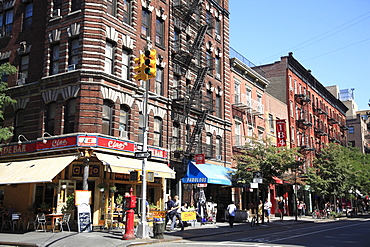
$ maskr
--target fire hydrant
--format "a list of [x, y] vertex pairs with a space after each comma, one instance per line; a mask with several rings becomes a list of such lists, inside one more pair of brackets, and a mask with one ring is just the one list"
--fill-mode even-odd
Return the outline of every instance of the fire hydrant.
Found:
[[126, 196], [125, 195], [126, 204], [126, 208], [130, 208], [126, 211], [126, 215], [125, 234], [123, 235], [123, 239], [126, 240], [135, 239], [134, 228], [134, 212], [133, 208], [137, 207], [136, 206], [136, 196], [133, 195], [133, 190], [131, 186], [130, 190], [130, 194]]

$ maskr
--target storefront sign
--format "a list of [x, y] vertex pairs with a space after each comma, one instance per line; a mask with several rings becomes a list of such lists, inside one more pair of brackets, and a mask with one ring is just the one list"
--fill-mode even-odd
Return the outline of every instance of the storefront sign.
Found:
[[196, 220], [196, 213], [195, 211], [192, 211], [188, 212], [181, 212], [181, 220], [183, 221], [187, 221]]
[[87, 204], [91, 204], [91, 191], [85, 190], [76, 190], [75, 193], [75, 205], [80, 205], [85, 203]]
[[75, 136], [71, 137], [70, 137], [51, 139], [46, 139], [37, 143], [37, 147], [36, 148], [37, 150], [52, 149], [63, 148], [65, 147], [76, 146], [76, 141], [77, 137]]
[[96, 146], [97, 144], [97, 137], [95, 136], [78, 136], [78, 146]]
[[287, 146], [286, 145], [286, 122], [283, 118], [282, 120], [276, 120], [277, 139], [277, 147]]
[[196, 164], [205, 164], [205, 154], [196, 154], [195, 157]]
[[[77, 177], [81, 177], [83, 174], [84, 170], [84, 166], [82, 165], [73, 165], [72, 174], [72, 176]], [[99, 177], [100, 175], [100, 167], [97, 165], [89, 165], [89, 176], [94, 177]]]
[[193, 178], [189, 177], [191, 178], [182, 178], [184, 179], [183, 183], [207, 183], [207, 178], [201, 178], [203, 177], [197, 178]]
[[85, 203], [80, 205], [77, 208], [78, 214], [77, 212], [78, 228], [78, 232], [91, 232], [92, 230], [92, 225], [91, 212], [90, 205]]
[[131, 142], [124, 141], [100, 137], [98, 139], [98, 146], [112, 149], [116, 150], [123, 151], [135, 152], [135, 143]]
[[21, 153], [32, 152], [36, 151], [36, 143], [32, 143], [24, 144], [23, 143], [21, 144], [7, 146], [3, 146], [1, 150], [1, 155], [16, 154]]
[[154, 148], [148, 147], [148, 151], [150, 151], [152, 156], [153, 157], [167, 159], [168, 152], [166, 150]]
[[207, 187], [207, 183], [200, 183], [199, 182], [198, 187]]
[[166, 216], [166, 211], [151, 211], [153, 215], [153, 218], [165, 218]]

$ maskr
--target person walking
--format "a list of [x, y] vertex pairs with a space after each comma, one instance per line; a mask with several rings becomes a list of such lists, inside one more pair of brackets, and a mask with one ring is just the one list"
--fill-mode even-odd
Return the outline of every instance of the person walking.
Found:
[[268, 199], [267, 197], [266, 200], [264, 204], [264, 209], [267, 220], [267, 222], [268, 224], [270, 220], [270, 216], [272, 204], [271, 203]]
[[285, 204], [283, 200], [279, 199], [278, 202], [278, 211], [280, 215], [280, 220], [283, 221], [284, 211]]
[[182, 229], [183, 229], [183, 226], [181, 218], [181, 207], [180, 202], [177, 195], [175, 196], [174, 197], [174, 205], [171, 210], [172, 214], [172, 220], [171, 224], [170, 231], [173, 231], [176, 226], [176, 219], [178, 219]]
[[170, 219], [171, 221], [173, 217], [174, 216], [170, 214], [173, 214], [172, 209], [174, 205], [174, 201], [172, 200], [171, 196], [168, 196], [168, 201], [166, 203], [166, 211], [165, 226], [166, 228], [166, 226]]
[[236, 210], [237, 209], [235, 203], [234, 205], [234, 201], [233, 201], [228, 205], [227, 210], [228, 214], [229, 212], [229, 225], [232, 229], [233, 228], [234, 220], [235, 220]]

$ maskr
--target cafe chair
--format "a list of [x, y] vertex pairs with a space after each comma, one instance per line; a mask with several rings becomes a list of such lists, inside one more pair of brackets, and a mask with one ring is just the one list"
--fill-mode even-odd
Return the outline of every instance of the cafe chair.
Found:
[[109, 212], [108, 217], [106, 220], [106, 224], [108, 231], [108, 232], [114, 228], [113, 226], [116, 225], [118, 226], [118, 220], [114, 220], [113, 218], [113, 214], [111, 212], [110, 214]]
[[62, 218], [63, 219], [57, 218], [54, 226], [53, 231], [53, 233], [57, 225], [59, 225], [60, 231], [63, 232], [63, 225], [66, 225], [68, 227], [68, 231], [70, 232], [70, 228], [69, 223], [71, 216], [71, 214], [69, 213], [65, 213]]
[[35, 220], [32, 220], [28, 221], [26, 230], [28, 231], [31, 224], [32, 226], [33, 224], [33, 229], [36, 230], [36, 227], [38, 223], [38, 219], [36, 215], [34, 219]]
[[8, 224], [9, 225], [9, 229], [12, 229], [14, 231], [16, 227], [18, 222], [20, 222], [21, 225], [23, 223], [21, 222], [20, 221], [20, 215], [22, 214], [18, 213], [14, 213], [13, 215], [12, 213], [11, 219], [5, 220], [4, 220], [1, 228], [3, 231], [4, 226]]
[[41, 230], [44, 230], [46, 233], [46, 218], [44, 213], [38, 213], [36, 217], [37, 219], [37, 226], [36, 231], [38, 230], [41, 225]]

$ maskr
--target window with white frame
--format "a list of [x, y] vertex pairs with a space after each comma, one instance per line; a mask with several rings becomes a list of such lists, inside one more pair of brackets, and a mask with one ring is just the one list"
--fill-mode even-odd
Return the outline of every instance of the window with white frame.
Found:
[[79, 60], [80, 48], [79, 39], [77, 38], [75, 38], [70, 40], [69, 60], [69, 65], [74, 65], [76, 70]]
[[234, 139], [235, 143], [235, 146], [239, 146], [242, 145], [241, 138], [241, 122], [238, 120], [234, 119], [234, 131], [235, 135]]
[[272, 114], [268, 114], [269, 127], [269, 131], [273, 133], [274, 133], [274, 119]]
[[180, 124], [178, 122], [174, 122], [173, 124], [172, 133], [172, 150], [179, 150], [180, 148]]
[[76, 98], [71, 98], [66, 102], [66, 106], [64, 114], [64, 134], [72, 133], [76, 132], [74, 130], [75, 123], [76, 109]]
[[122, 49], [122, 79], [127, 80], [129, 79], [129, 74], [130, 68], [129, 70], [130, 62], [130, 52], [128, 50], [124, 49]]
[[143, 143], [143, 133], [145, 122], [144, 116], [142, 112], [139, 112], [139, 123], [138, 127], [139, 127], [138, 137], [138, 141], [139, 143]]
[[234, 97], [235, 103], [239, 103], [241, 101], [240, 90], [240, 81], [239, 81], [235, 79], [234, 80]]
[[112, 129], [113, 111], [113, 104], [112, 102], [108, 100], [104, 100], [102, 116], [102, 134], [108, 135], [112, 135]]
[[25, 9], [23, 25], [23, 31], [27, 31], [31, 30], [32, 25], [33, 9], [33, 3], [31, 2], [26, 4]]
[[21, 56], [21, 58], [19, 70], [19, 79], [21, 79], [25, 81], [28, 77], [29, 63], [29, 55], [23, 55], [25, 56]]
[[221, 159], [222, 151], [222, 140], [221, 136], [217, 136], [216, 139], [215, 154], [217, 159]]
[[116, 16], [117, 6], [117, 0], [107, 0], [107, 13], [113, 16]]
[[151, 16], [149, 11], [145, 9], [143, 9], [142, 12], [142, 20], [141, 31], [141, 35], [146, 36], [144, 37], [149, 37], [150, 35], [150, 20]]
[[104, 70], [106, 73], [113, 74], [114, 68], [114, 44], [111, 42], [107, 41], [106, 43], [105, 54], [105, 65]]
[[213, 142], [212, 134], [208, 132], [206, 135], [206, 149], [205, 156], [208, 158], [212, 158], [213, 156], [213, 145], [212, 140]]
[[53, 44], [51, 50], [51, 73], [52, 75], [60, 73], [59, 72], [59, 68], [60, 50], [60, 45], [58, 44]]
[[164, 71], [163, 68], [158, 68], [157, 66], [156, 76], [155, 89], [155, 93], [159, 95], [163, 96], [164, 91], [163, 88], [164, 73], [162, 72]]
[[123, 13], [122, 14], [123, 18], [123, 22], [127, 24], [131, 24], [131, 15], [132, 11], [131, 13], [132, 6], [131, 8], [132, 0], [125, 0], [123, 4], [122, 2], [122, 9]]
[[220, 117], [222, 117], [223, 107], [222, 109], [223, 104], [222, 103], [222, 99], [221, 95], [217, 94], [216, 93], [215, 106], [215, 111], [216, 117], [222, 118]]
[[119, 117], [119, 129], [120, 137], [124, 138], [128, 138], [129, 119], [130, 106], [123, 104], [120, 106]]
[[156, 22], [156, 33], [155, 42], [157, 45], [164, 46], [164, 21], [161, 19], [157, 19]]

